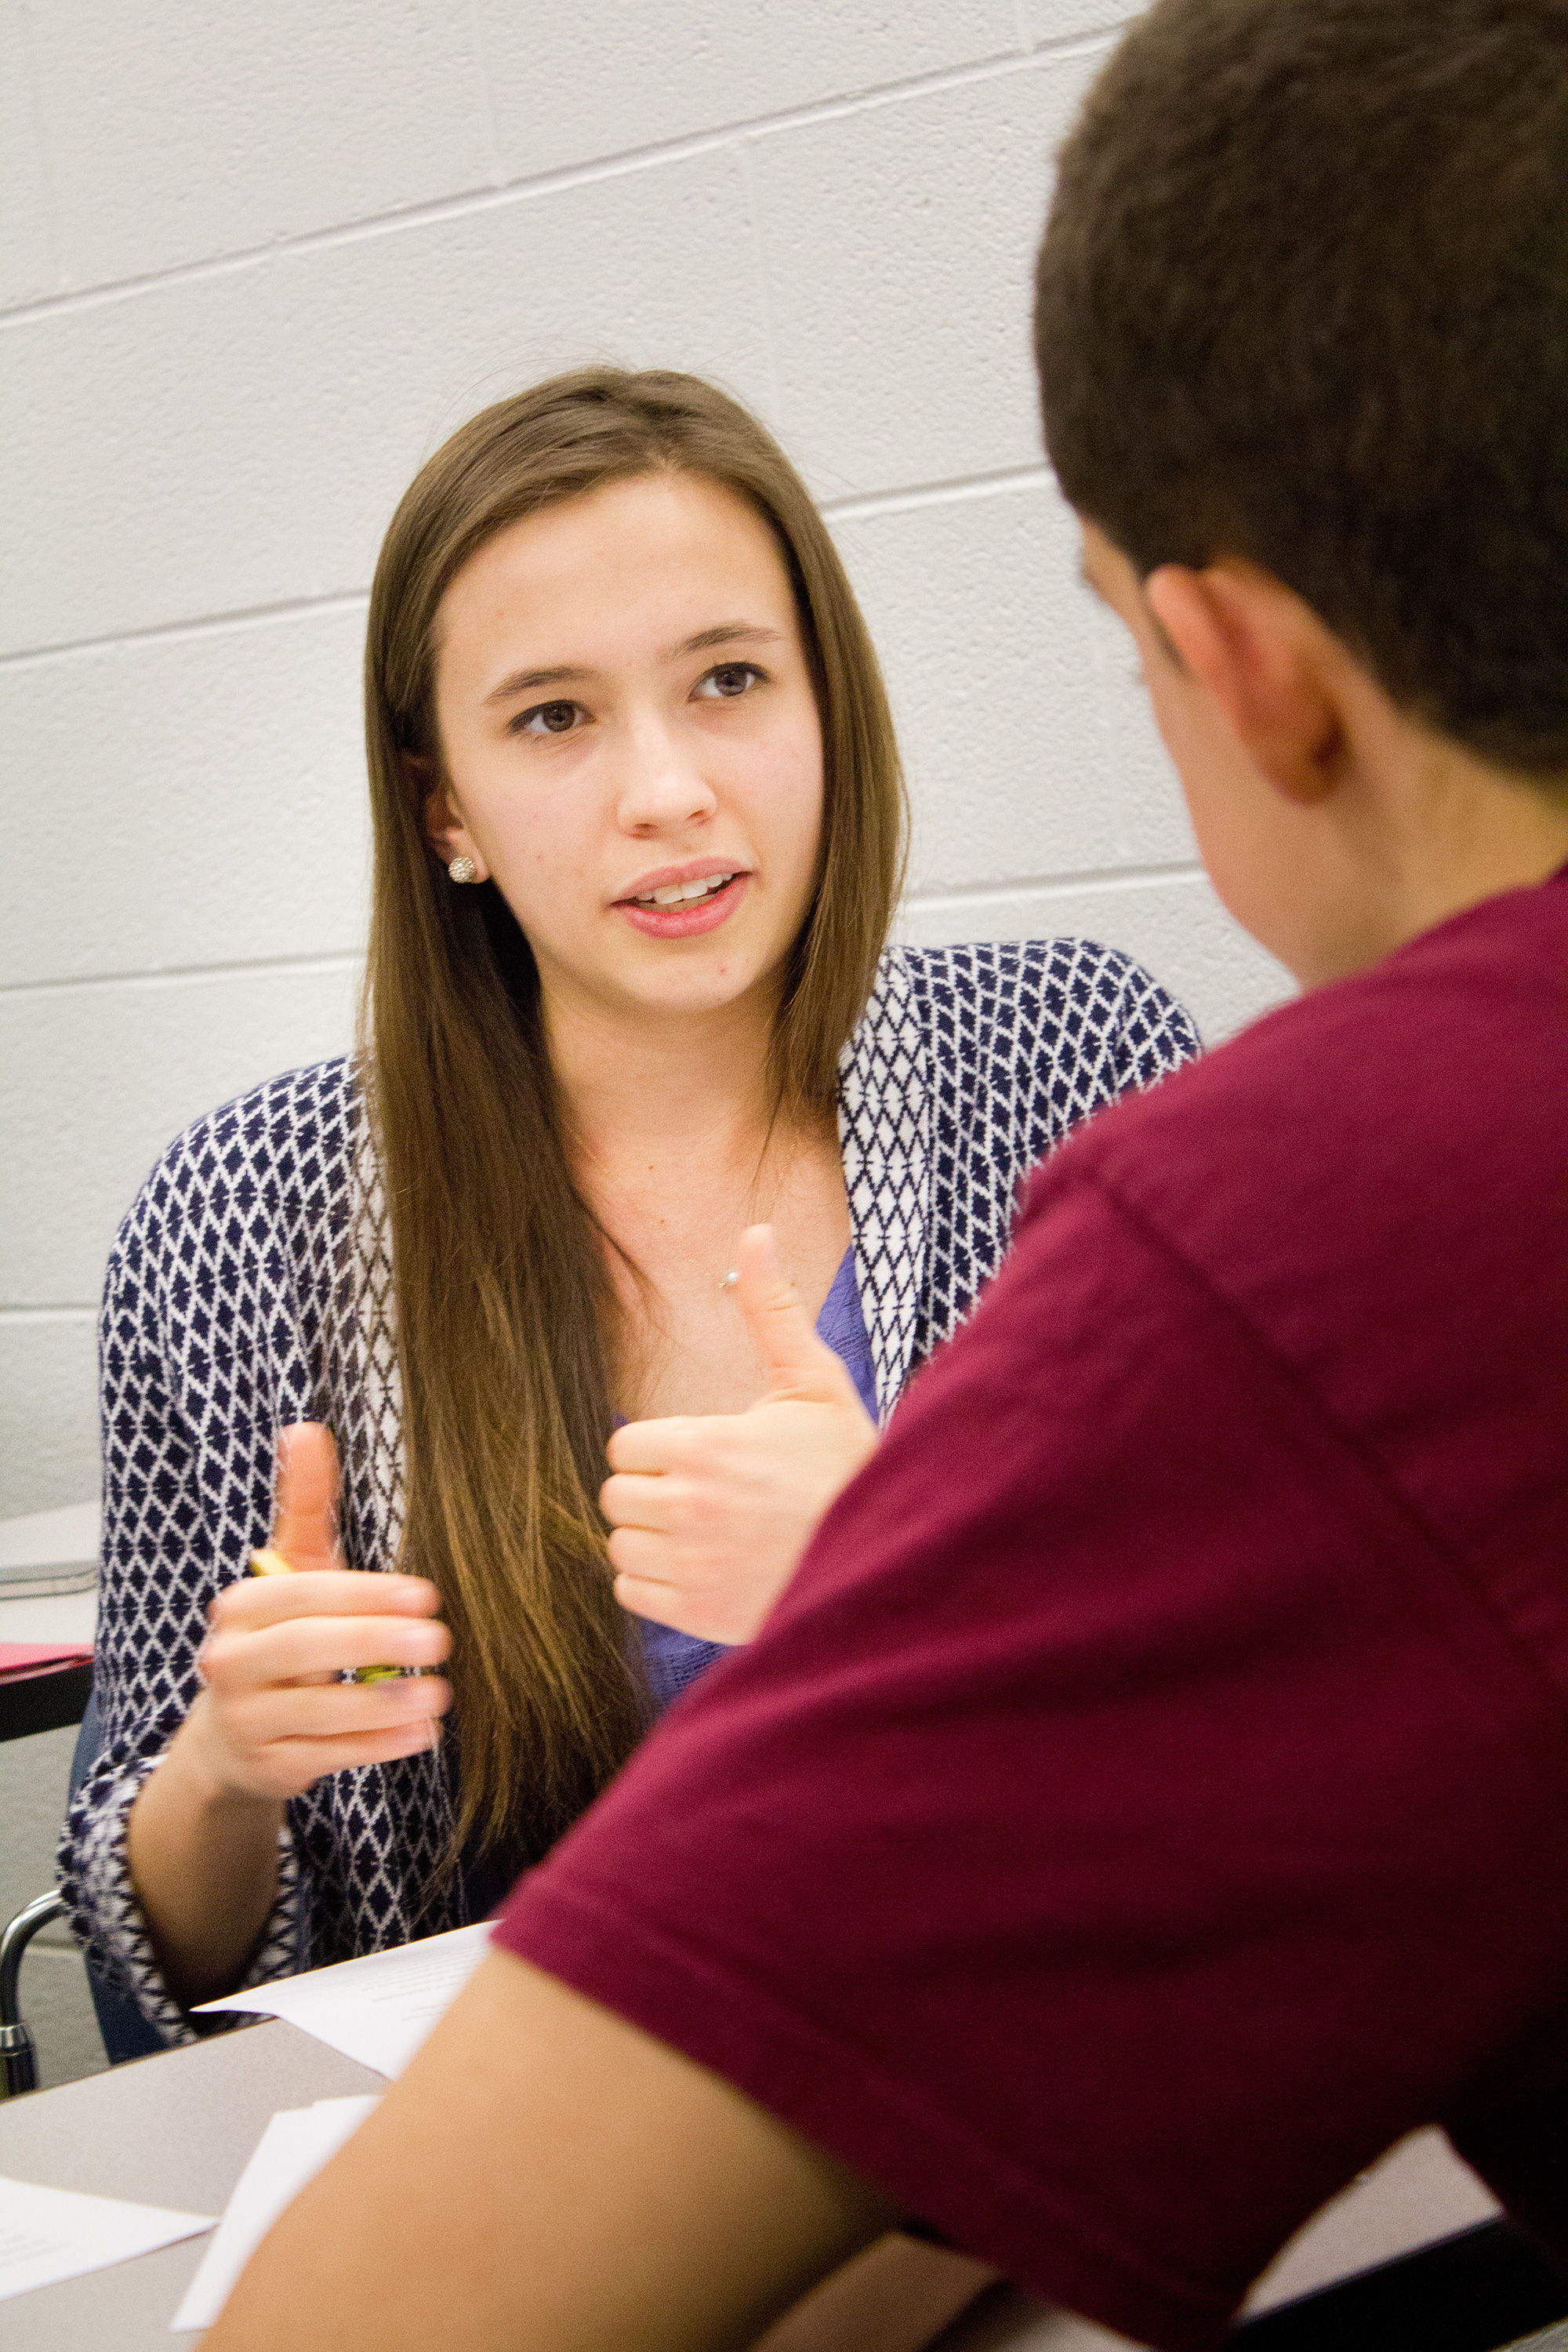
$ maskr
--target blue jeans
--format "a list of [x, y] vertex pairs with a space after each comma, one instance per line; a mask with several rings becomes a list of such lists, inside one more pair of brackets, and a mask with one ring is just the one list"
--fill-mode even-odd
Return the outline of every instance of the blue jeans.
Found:
[[[153, 2054], [166, 2047], [160, 2034], [129, 1995], [101, 1981], [89, 1961], [87, 1974], [104, 2049], [111, 2065]], [[70, 1769], [68, 1802], [71, 1801], [96, 1762], [101, 1743], [101, 1728], [95, 1687], [87, 1706], [79, 1732]]]

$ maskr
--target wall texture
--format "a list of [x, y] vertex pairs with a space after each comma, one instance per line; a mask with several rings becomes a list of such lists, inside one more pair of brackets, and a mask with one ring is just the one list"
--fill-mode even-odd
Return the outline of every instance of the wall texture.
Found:
[[757, 406], [808, 474], [858, 584], [894, 688], [918, 816], [907, 934], [924, 940], [1081, 929], [1134, 950], [1185, 996], [1212, 1040], [1289, 989], [1284, 975], [1237, 931], [1208, 891], [1121, 640], [1076, 581], [1070, 526], [1040, 459], [1026, 349], [1026, 282], [1056, 142], [1131, 0], [0, 0], [0, 361], [5, 386], [0, 711], [9, 814], [0, 966], [0, 1120], [11, 1149], [0, 1244], [1, 1516], [81, 1500], [96, 1490], [93, 1308], [112, 1227], [161, 1144], [185, 1120], [267, 1074], [346, 1044], [364, 921], [365, 857], [356, 677], [366, 588], [384, 521], [416, 466], [465, 415], [531, 377], [593, 356], [701, 371]]

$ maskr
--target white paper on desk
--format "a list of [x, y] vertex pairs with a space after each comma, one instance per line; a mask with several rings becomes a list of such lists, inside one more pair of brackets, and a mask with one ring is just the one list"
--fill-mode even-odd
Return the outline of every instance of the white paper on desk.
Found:
[[321, 2100], [307, 2108], [274, 2114], [232, 2194], [214, 2238], [170, 2326], [172, 2333], [205, 2329], [215, 2325], [242, 2270], [276, 2220], [380, 2102], [378, 2095]]
[[196, 2013], [244, 2011], [280, 2018], [360, 2063], [391, 2078], [400, 2074], [489, 1952], [490, 1924], [482, 1923], [262, 1986], [204, 2005]]
[[0, 2179], [0, 2300], [117, 2263], [213, 2229], [214, 2218]]

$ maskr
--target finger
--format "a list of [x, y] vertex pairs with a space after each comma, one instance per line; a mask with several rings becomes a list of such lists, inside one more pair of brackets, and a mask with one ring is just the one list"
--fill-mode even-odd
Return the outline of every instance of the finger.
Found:
[[337, 1570], [309, 1570], [286, 1577], [244, 1578], [223, 1589], [209, 1606], [208, 1619], [215, 1629], [248, 1631], [300, 1617], [434, 1616], [441, 1605], [438, 1591], [428, 1580], [393, 1574]]
[[617, 1601], [630, 1614], [703, 1640], [731, 1645], [751, 1639], [753, 1628], [731, 1619], [731, 1613], [721, 1600], [626, 1575], [616, 1579], [614, 1590]]
[[632, 1528], [668, 1532], [685, 1505], [685, 1481], [670, 1477], [617, 1473], [606, 1481], [600, 1491], [600, 1508], [615, 1528]]
[[816, 1401], [837, 1400], [847, 1376], [840, 1360], [819, 1337], [792, 1283], [784, 1276], [772, 1226], [759, 1225], [744, 1231], [737, 1250], [738, 1299], [766, 1366], [770, 1395]]
[[612, 1567], [618, 1575], [631, 1575], [647, 1582], [661, 1584], [667, 1591], [673, 1590], [680, 1571], [676, 1549], [667, 1538], [637, 1528], [623, 1528], [613, 1530], [606, 1547]]
[[310, 1760], [311, 1778], [320, 1778], [335, 1771], [384, 1762], [441, 1745], [441, 1717], [436, 1716], [389, 1730], [363, 1734], [349, 1739], [299, 1742], [298, 1747]]
[[613, 1433], [606, 1447], [606, 1458], [614, 1471], [656, 1475], [668, 1472], [685, 1451], [696, 1423], [693, 1416], [672, 1416], [624, 1424]]
[[252, 1633], [215, 1633], [204, 1646], [203, 1673], [208, 1686], [226, 1691], [254, 1689], [306, 1680], [331, 1678], [342, 1671], [383, 1664], [405, 1667], [438, 1665], [451, 1654], [449, 1629], [429, 1619], [298, 1619]]
[[236, 1699], [225, 1712], [225, 1728], [231, 1739], [261, 1752], [283, 1740], [360, 1738], [397, 1729], [445, 1715], [451, 1704], [450, 1685], [439, 1679], [420, 1677], [374, 1685], [335, 1684], [330, 1686], [289, 1687]]
[[277, 1508], [271, 1546], [296, 1570], [322, 1569], [338, 1564], [337, 1521], [340, 1475], [337, 1451], [330, 1430], [321, 1422], [300, 1422], [279, 1430]]
[[384, 1763], [440, 1746], [442, 1721], [437, 1715], [389, 1728], [344, 1737], [283, 1740], [268, 1748], [253, 1768], [258, 1786], [282, 1800], [302, 1792], [317, 1780], [335, 1772]]
[[629, 1613], [658, 1624], [670, 1624], [674, 1622], [668, 1612], [679, 1611], [679, 1601], [673, 1587], [626, 1574], [619, 1574], [614, 1580], [613, 1590], [616, 1602]]

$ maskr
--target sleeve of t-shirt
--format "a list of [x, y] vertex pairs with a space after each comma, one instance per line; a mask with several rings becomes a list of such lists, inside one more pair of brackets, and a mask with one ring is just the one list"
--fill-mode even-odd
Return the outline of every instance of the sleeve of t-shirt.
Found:
[[693, 1691], [553, 1856], [521, 1883], [498, 1930], [501, 1943], [705, 2064], [892, 2192], [910, 2211], [1041, 2294], [1147, 2342], [1207, 2346], [1289, 2231], [1398, 2135], [1460, 2101], [1562, 1979], [1565, 1896], [1543, 1886], [1533, 1859], [1563, 1841], [1561, 1705], [1537, 1687], [1464, 1575], [1263, 1341], [1069, 1151], [1038, 1181], [1014, 1252], [973, 1319], [913, 1383], [874, 1463], [837, 1504], [762, 1637]]

